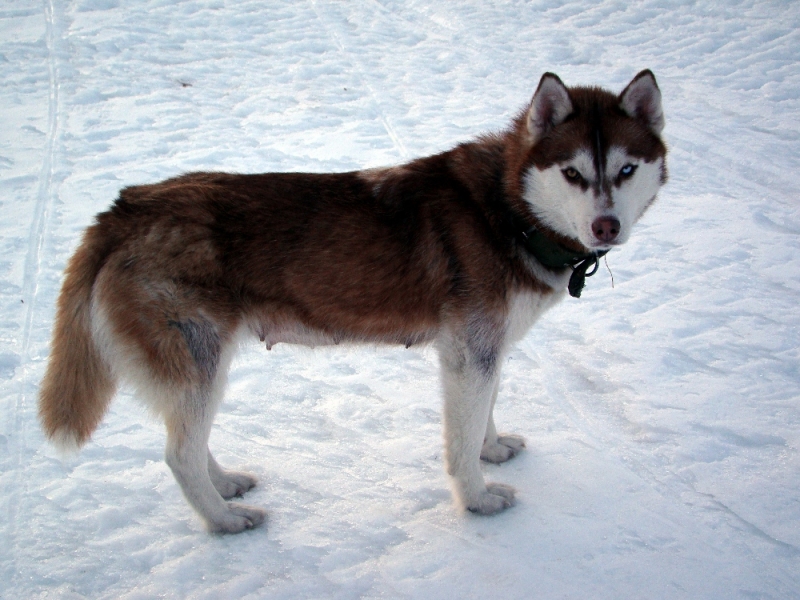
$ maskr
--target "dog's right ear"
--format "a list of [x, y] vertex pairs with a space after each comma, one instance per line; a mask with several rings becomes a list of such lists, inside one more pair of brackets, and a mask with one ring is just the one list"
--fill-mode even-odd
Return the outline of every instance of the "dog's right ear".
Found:
[[573, 106], [566, 87], [557, 75], [548, 72], [543, 75], [531, 102], [527, 117], [527, 129], [531, 139], [531, 145], [535, 144], [552, 129], [563, 122], [573, 112]]
[[627, 115], [642, 121], [656, 134], [660, 134], [664, 127], [664, 118], [660, 91], [653, 74], [650, 70], [643, 70], [635, 76], [619, 97], [620, 106]]

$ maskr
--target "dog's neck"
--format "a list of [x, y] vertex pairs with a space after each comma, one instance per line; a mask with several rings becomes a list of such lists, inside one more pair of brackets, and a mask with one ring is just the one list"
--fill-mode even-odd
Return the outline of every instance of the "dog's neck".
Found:
[[578, 251], [571, 249], [547, 236], [541, 229], [535, 226], [518, 227], [518, 237], [524, 248], [540, 263], [545, 267], [551, 269], [563, 269], [569, 267], [574, 271], [569, 281], [568, 290], [572, 297], [579, 297], [585, 285], [585, 279], [597, 271], [599, 258], [607, 254], [608, 250], [587, 252], [583, 250]]

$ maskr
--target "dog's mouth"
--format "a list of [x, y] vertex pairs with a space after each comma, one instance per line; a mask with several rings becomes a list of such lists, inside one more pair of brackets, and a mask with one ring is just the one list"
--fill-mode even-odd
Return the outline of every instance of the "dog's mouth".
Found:
[[597, 242], [593, 243], [591, 247], [587, 250], [590, 252], [607, 251], [622, 245], [624, 243], [621, 241], [614, 241], [610, 242], [605, 242], [607, 243]]
[[622, 245], [623, 241], [617, 241], [603, 242], [596, 240], [591, 240], [587, 242], [579, 239], [566, 238], [560, 242], [562, 247], [576, 253], [589, 255], [609, 251], [618, 246]]

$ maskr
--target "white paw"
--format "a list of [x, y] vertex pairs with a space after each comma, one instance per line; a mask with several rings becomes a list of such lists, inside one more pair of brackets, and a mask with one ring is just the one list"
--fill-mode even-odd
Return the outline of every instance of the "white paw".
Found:
[[507, 485], [496, 483], [488, 483], [485, 490], [476, 500], [467, 503], [466, 508], [471, 512], [482, 515], [491, 515], [502, 511], [514, 505], [515, 501], [515, 491], [513, 487]]
[[497, 464], [507, 461], [517, 455], [525, 446], [525, 442], [523, 437], [517, 435], [507, 434], [501, 434], [494, 443], [485, 442], [481, 451], [480, 458], [485, 461]]
[[237, 533], [257, 527], [265, 522], [266, 516], [266, 511], [257, 507], [236, 503], [227, 503], [228, 512], [219, 519], [208, 523], [208, 528], [211, 532], [218, 533]]
[[510, 502], [512, 507], [515, 503], [515, 498], [516, 490], [511, 486], [504, 484], [491, 482], [486, 485], [488, 491], [494, 494], [504, 497]]
[[241, 496], [256, 485], [257, 479], [249, 473], [236, 471], [223, 471], [222, 474], [217, 474], [212, 477], [212, 482], [220, 495], [226, 500], [232, 498]]

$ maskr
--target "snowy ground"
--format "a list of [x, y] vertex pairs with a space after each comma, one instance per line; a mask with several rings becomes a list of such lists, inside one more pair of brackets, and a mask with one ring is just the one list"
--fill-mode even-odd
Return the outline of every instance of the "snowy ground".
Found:
[[[687, 598], [800, 598], [800, 307], [800, 4], [793, 2], [486, 2], [167, 0], [13, 0], [0, 5], [0, 569], [1, 598]], [[279, 346], [268, 353], [256, 342], [242, 350], [210, 442], [221, 463], [253, 470], [262, 481], [246, 500], [269, 509], [269, 526], [236, 536], [209, 536], [188, 507], [162, 459], [164, 432], [128, 394], [121, 393], [95, 437], [77, 457], [62, 460], [42, 438], [35, 407], [62, 270], [84, 227], [125, 185], [154, 181], [190, 170], [343, 170], [389, 164], [442, 150], [481, 132], [500, 129], [529, 98], [542, 72], [554, 70], [569, 84], [598, 83], [619, 90], [644, 67], [654, 69], [665, 98], [671, 181], [628, 245], [608, 257], [615, 283], [603, 268], [579, 300], [569, 299], [543, 319], [507, 360], [497, 415], [498, 426], [528, 438], [528, 451], [504, 466], [486, 466], [486, 477], [518, 487], [519, 505], [492, 519], [459, 514], [452, 506], [442, 465], [436, 356], [431, 349], [357, 348], [313, 351]]]

